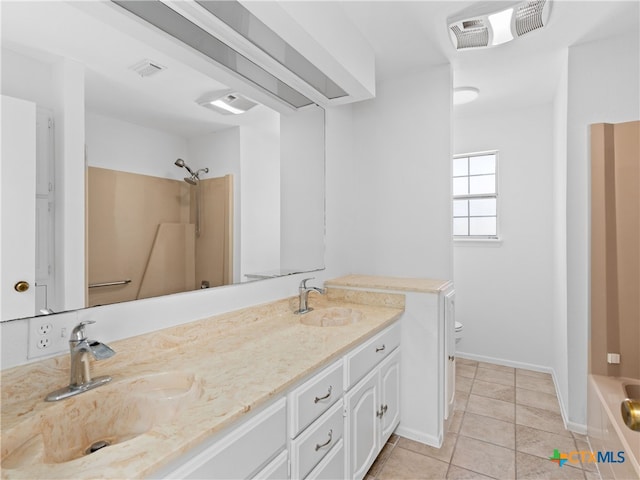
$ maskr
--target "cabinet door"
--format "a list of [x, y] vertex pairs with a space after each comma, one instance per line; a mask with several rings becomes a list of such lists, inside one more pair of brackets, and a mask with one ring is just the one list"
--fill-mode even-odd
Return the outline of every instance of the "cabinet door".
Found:
[[399, 349], [397, 349], [383, 361], [379, 367], [380, 375], [380, 403], [379, 410], [381, 426], [380, 431], [380, 446], [384, 445], [399, 423], [400, 417], [400, 358]]
[[378, 445], [380, 423], [376, 413], [379, 407], [378, 388], [378, 370], [374, 369], [352, 390], [346, 395], [345, 400], [347, 418], [346, 439], [347, 449], [346, 478], [359, 480], [363, 478], [377, 456], [379, 444]]

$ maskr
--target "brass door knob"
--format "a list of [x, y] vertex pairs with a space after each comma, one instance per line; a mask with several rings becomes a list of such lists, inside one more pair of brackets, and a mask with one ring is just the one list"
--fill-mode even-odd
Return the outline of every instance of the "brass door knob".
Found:
[[25, 292], [30, 288], [30, 284], [28, 282], [24, 281], [19, 281], [14, 285], [14, 289], [18, 292], [21, 293]]
[[625, 399], [621, 404], [621, 411], [623, 419], [626, 425], [631, 429], [636, 431], [640, 431], [640, 401], [633, 399]]

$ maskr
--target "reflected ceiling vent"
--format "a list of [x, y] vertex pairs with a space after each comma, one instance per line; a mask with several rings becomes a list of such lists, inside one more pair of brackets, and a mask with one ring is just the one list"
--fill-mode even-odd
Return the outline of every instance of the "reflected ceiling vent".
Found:
[[230, 90], [223, 90], [210, 93], [201, 97], [196, 101], [199, 105], [225, 115], [234, 114], [240, 114], [244, 113], [257, 105], [257, 103], [252, 101], [238, 93]]
[[166, 69], [166, 67], [147, 59], [145, 59], [129, 68], [134, 71], [142, 77], [148, 77], [156, 74]]
[[545, 26], [548, 22], [550, 11], [550, 0], [534, 0], [536, 1], [515, 2], [504, 4], [500, 10], [496, 9], [496, 3], [488, 2], [475, 5], [448, 19], [448, 24], [451, 41], [456, 49], [460, 50], [493, 47], [510, 41]]

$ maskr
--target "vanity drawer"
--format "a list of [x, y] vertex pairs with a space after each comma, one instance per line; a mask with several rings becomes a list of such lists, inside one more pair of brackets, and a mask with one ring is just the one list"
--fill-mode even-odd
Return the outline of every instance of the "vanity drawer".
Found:
[[327, 454], [337, 442], [343, 438], [344, 421], [343, 412], [343, 401], [341, 399], [314, 423], [291, 442], [291, 479], [298, 479], [305, 478], [311, 471]]
[[400, 322], [396, 323], [384, 330], [356, 349], [345, 356], [345, 366], [344, 389], [347, 390], [354, 385], [370, 371], [400, 344]]
[[343, 439], [341, 439], [312, 471], [306, 478], [306, 480], [336, 480], [344, 477], [345, 466], [344, 445]]
[[243, 479], [250, 478], [264, 466], [286, 448], [286, 399], [282, 398], [274, 404], [233, 430], [200, 453], [186, 461], [179, 467], [162, 478], [189, 479], [217, 478], [224, 479]]
[[289, 394], [289, 421], [290, 438], [294, 438], [305, 428], [309, 425], [343, 396], [343, 361], [340, 360], [316, 375]]

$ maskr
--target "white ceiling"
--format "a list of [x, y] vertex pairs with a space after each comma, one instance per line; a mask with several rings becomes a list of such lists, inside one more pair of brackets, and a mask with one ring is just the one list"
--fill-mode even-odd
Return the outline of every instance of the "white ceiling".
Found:
[[[552, 3], [548, 25], [543, 29], [532, 32], [509, 43], [490, 49], [457, 52], [450, 42], [447, 29], [447, 18], [478, 2], [460, 1], [419, 1], [341, 2], [342, 9], [369, 42], [376, 54], [376, 73], [379, 81], [444, 63], [452, 63], [454, 86], [473, 86], [480, 89], [480, 97], [476, 102], [456, 107], [456, 113], [524, 106], [551, 101], [559, 80], [563, 52], [571, 45], [639, 28], [639, 0], [615, 1], [556, 1]], [[501, 2], [494, 2], [496, 9], [500, 9]]]
[[[568, 46], [632, 28], [638, 29], [639, 1], [554, 1], [548, 26], [511, 42], [492, 49], [456, 52], [449, 40], [446, 18], [477, 2], [461, 1], [346, 1], [338, 2], [344, 14], [364, 36], [376, 54], [377, 82], [437, 65], [452, 63], [454, 86], [473, 86], [480, 89], [480, 99], [472, 104], [456, 107], [456, 113], [474, 112], [480, 109], [499, 109], [547, 102], [552, 99], [559, 77], [563, 54]], [[0, 0], [2, 11], [2, 46], [50, 61], [63, 56], [74, 58], [87, 65], [86, 100], [89, 109], [186, 136], [190, 136], [253, 121], [262, 115], [267, 115], [266, 107], [260, 106], [241, 116], [222, 116], [198, 106], [194, 100], [205, 93], [223, 88], [221, 83], [105, 23], [75, 7], [60, 1], [30, 2], [12, 2]], [[142, 78], [128, 68], [146, 57], [169, 68], [155, 77]]]
[[[241, 115], [222, 115], [198, 105], [195, 100], [207, 93], [227, 89], [225, 85], [169, 55], [101, 20], [66, 2], [56, 1], [0, 1], [2, 12], [2, 46], [46, 63], [53, 63], [62, 57], [73, 59], [85, 64], [85, 103], [88, 110], [119, 118], [133, 123], [190, 137], [256, 121], [272, 113], [262, 104]], [[145, 58], [168, 68], [150, 77], [141, 77], [130, 68]]]

